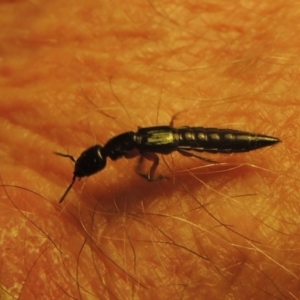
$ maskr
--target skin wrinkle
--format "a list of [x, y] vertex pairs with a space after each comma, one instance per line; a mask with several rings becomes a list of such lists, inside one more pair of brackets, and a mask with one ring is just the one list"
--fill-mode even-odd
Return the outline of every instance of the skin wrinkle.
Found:
[[[250, 299], [299, 299], [298, 174], [298, 93], [299, 85], [298, 40], [299, 6], [282, 1], [272, 2], [245, 1], [228, 4], [220, 1], [208, 2], [164, 1], [134, 1], [130, 4], [116, 0], [97, 3], [90, 1], [72, 3], [60, 1], [46, 3], [18, 2], [0, 4], [3, 13], [0, 55], [0, 84], [1, 160], [0, 219], [2, 223], [0, 283], [2, 296], [21, 299]], [[173, 126], [201, 126], [238, 129], [281, 137], [283, 143], [260, 151], [230, 155], [203, 155], [221, 163], [216, 166], [175, 153], [160, 160], [158, 171], [171, 179], [150, 183], [135, 174], [136, 160], [107, 161], [107, 166], [101, 173], [75, 183], [63, 205], [57, 203], [72, 177], [73, 165], [69, 160], [53, 155], [53, 151], [68, 153], [76, 158], [86, 148], [96, 143], [102, 144], [117, 134], [143, 127], [168, 124], [177, 113]]]

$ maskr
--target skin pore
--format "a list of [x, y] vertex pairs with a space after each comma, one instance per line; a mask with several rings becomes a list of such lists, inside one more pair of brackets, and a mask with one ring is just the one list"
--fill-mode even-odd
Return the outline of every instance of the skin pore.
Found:
[[[1, 3], [0, 8], [3, 12], [1, 42], [1, 173], [1, 260], [0, 291], [1, 299], [172, 299], [299, 299], [299, 256], [298, 135], [299, 121], [298, 93], [299, 85], [298, 30], [300, 6], [282, 1], [263, 3], [259, 1], [238, 2], [210, 1], [132, 1], [115, 1], [83, 1], [71, 4], [67, 1]], [[175, 114], [174, 126], [201, 126], [238, 129], [280, 137], [283, 142], [273, 147], [249, 153], [229, 155], [202, 155], [221, 163], [213, 165], [176, 154], [162, 158], [158, 171], [170, 179], [149, 183], [134, 172], [138, 159], [108, 160], [106, 168], [98, 174], [75, 183], [62, 205], [58, 201], [72, 179], [73, 164], [70, 160], [54, 155], [53, 151], [69, 153], [75, 157], [93, 144], [105, 144], [109, 138], [126, 131], [135, 131], [140, 127], [169, 124]]]

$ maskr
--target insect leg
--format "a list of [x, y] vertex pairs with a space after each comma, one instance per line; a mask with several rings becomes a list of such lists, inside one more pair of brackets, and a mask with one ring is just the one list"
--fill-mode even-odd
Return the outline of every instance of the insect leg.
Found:
[[204, 161], [212, 163], [219, 163], [215, 161], [207, 158], [205, 157], [199, 156], [187, 151], [181, 149], [177, 149], [178, 152], [184, 156], [191, 157], [195, 157]]
[[172, 118], [169, 124], [170, 127], [174, 127], [174, 122], [176, 119], [178, 114], [175, 114]]
[[[167, 177], [161, 175], [157, 175], [159, 176], [154, 177], [156, 170], [159, 164], [159, 158], [157, 154], [148, 152], [143, 152], [145, 153], [141, 153], [140, 159], [138, 164], [136, 168], [136, 172], [141, 176], [145, 178], [149, 181], [155, 181], [160, 180]], [[141, 171], [141, 167], [143, 163], [144, 159], [146, 159], [153, 162], [152, 165], [147, 174], [142, 173]]]
[[185, 111], [187, 110], [183, 110], [178, 112], [174, 115], [173, 115], [171, 120], [169, 124], [170, 127], [174, 127], [174, 122], [178, 117], [179, 115]]

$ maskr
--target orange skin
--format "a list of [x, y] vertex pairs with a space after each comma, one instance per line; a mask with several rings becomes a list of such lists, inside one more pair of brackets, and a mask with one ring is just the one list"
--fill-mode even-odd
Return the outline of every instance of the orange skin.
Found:
[[[121, 1], [85, 1], [71, 4], [67, 1], [1, 3], [0, 8], [4, 13], [1, 19], [1, 91], [1, 211], [1, 297], [24, 299], [87, 299], [225, 299], [299, 299], [299, 211], [298, 182], [299, 74], [299, 6], [281, 1], [263, 3], [259, 1], [231, 4], [218, 0], [214, 2], [184, 1], [131, 1], [130, 5]], [[228, 155], [202, 155], [223, 163], [211, 166], [199, 160], [181, 156], [177, 153], [162, 160], [157, 171], [170, 179], [149, 183], [133, 172], [138, 159], [110, 161], [102, 172], [74, 184], [64, 203], [59, 205], [59, 199], [71, 181], [74, 166], [68, 159], [53, 155], [53, 151], [68, 153], [78, 157], [83, 150], [96, 143], [104, 144], [108, 139], [122, 132], [148, 126], [167, 124], [176, 113], [175, 126], [188, 125], [239, 129], [280, 137], [284, 142], [273, 147], [249, 153]]]

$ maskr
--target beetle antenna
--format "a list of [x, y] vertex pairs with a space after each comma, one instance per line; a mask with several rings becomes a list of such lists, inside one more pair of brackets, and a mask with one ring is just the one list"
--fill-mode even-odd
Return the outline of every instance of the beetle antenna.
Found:
[[60, 203], [62, 203], [70, 190], [72, 187], [75, 181], [76, 177], [75, 175], [74, 175], [71, 183], [68, 188], [67, 188], [65, 192], [61, 198], [59, 202]]
[[54, 154], [60, 156], [70, 158], [73, 162], [77, 162], [76, 161], [72, 155], [71, 157], [71, 155], [58, 152], [53, 152]]
[[[62, 203], [75, 182], [76, 176], [74, 175], [71, 183], [61, 198], [59, 202], [60, 203]], [[76, 162], [76, 161], [72, 155], [71, 157], [71, 155], [58, 152], [52, 152], [55, 154], [59, 156], [70, 158], [75, 164]]]

